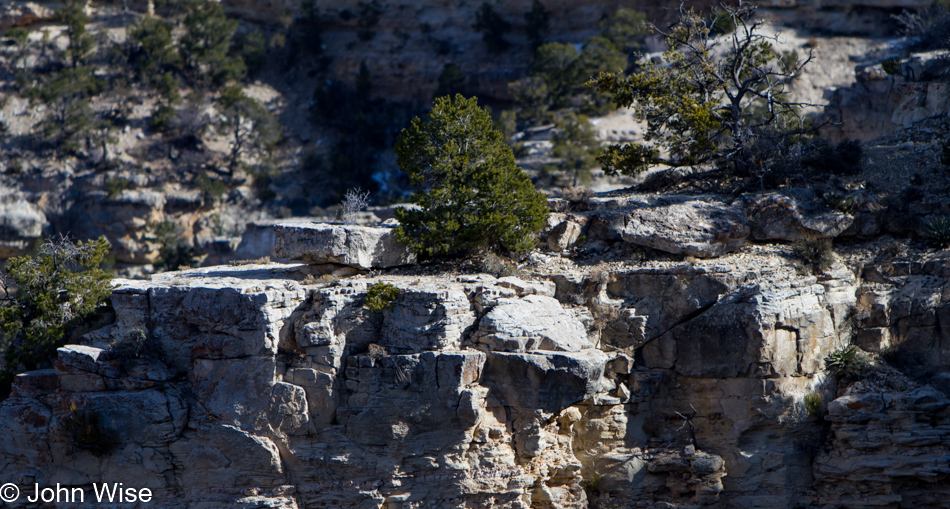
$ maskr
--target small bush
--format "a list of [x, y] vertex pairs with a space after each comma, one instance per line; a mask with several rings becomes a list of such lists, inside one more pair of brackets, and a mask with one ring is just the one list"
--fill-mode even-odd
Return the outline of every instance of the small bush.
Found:
[[592, 497], [600, 494], [600, 488], [602, 480], [602, 476], [595, 472], [590, 480], [586, 480], [583, 484], [584, 490], [588, 497]]
[[901, 75], [900, 59], [896, 58], [890, 58], [885, 60], [881, 64], [883, 69], [886, 74], [891, 75]]
[[823, 139], [817, 142], [808, 155], [803, 158], [802, 165], [823, 172], [844, 175], [855, 175], [861, 171], [861, 163], [863, 155], [863, 150], [860, 142], [848, 139], [833, 147]]
[[814, 273], [820, 273], [830, 268], [834, 260], [834, 252], [831, 239], [814, 236], [809, 236], [794, 243], [792, 247], [793, 253], [801, 259], [805, 264], [809, 265]]
[[111, 276], [99, 268], [111, 246], [104, 237], [91, 241], [74, 243], [65, 237], [49, 240], [40, 247], [37, 255], [10, 258], [5, 265], [6, 272], [0, 280], [0, 289], [4, 292], [0, 300], [0, 331], [13, 339], [4, 354], [6, 367], [0, 374], [0, 395], [6, 394], [16, 373], [36, 369], [39, 365], [49, 362], [66, 339], [69, 331], [95, 312], [109, 297]]
[[177, 115], [177, 112], [174, 107], [164, 104], [157, 107], [148, 119], [149, 129], [154, 132], [166, 132], [170, 130], [174, 122]]
[[814, 417], [818, 417], [821, 415], [822, 405], [822, 398], [819, 392], [813, 391], [804, 396], [803, 401], [805, 410], [808, 415]]
[[121, 195], [122, 191], [129, 187], [129, 180], [116, 177], [107, 179], [105, 183], [108, 198], [116, 198]]
[[89, 451], [96, 457], [100, 457], [113, 450], [118, 443], [117, 434], [103, 425], [97, 412], [93, 411], [80, 411], [74, 402], [70, 408], [70, 414], [65, 417], [62, 422], [63, 429], [69, 437], [72, 444], [77, 447]]
[[946, 216], [936, 216], [928, 220], [922, 229], [921, 234], [930, 247], [937, 249], [945, 249], [950, 247], [950, 217]]
[[341, 204], [343, 215], [343, 220], [345, 224], [351, 225], [356, 224], [358, 214], [367, 207], [370, 195], [369, 191], [364, 192], [359, 188], [354, 189], [350, 189], [345, 193], [343, 202]]
[[377, 283], [369, 287], [364, 305], [365, 308], [373, 312], [380, 312], [392, 308], [400, 292], [400, 290], [390, 283]]
[[852, 345], [836, 351], [825, 357], [825, 366], [840, 378], [847, 380], [852, 380], [861, 378], [870, 368], [870, 364], [867, 355]]
[[501, 277], [516, 276], [520, 275], [520, 271], [514, 263], [499, 256], [493, 253], [488, 253], [483, 259], [481, 265], [481, 271], [492, 275], [496, 277]]
[[235, 260], [228, 261], [230, 266], [240, 266], [260, 264], [270, 264], [270, 256], [265, 256], [260, 258], [255, 259]]
[[206, 173], [202, 173], [195, 179], [195, 187], [215, 199], [219, 199], [224, 195], [227, 190], [227, 187], [225, 183], [219, 180], [212, 180]]

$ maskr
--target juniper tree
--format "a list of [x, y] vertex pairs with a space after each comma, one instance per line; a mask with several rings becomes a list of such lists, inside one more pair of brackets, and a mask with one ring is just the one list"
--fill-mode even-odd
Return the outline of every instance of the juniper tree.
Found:
[[87, 32], [86, 25], [89, 21], [89, 17], [84, 12], [83, 4], [77, 1], [67, 1], [56, 14], [58, 20], [64, 22], [67, 26], [66, 32], [68, 37], [66, 52], [73, 68], [85, 62], [90, 57], [95, 45], [95, 39]]
[[[761, 29], [766, 21], [754, 19], [755, 7], [741, 3], [736, 7], [725, 7], [724, 11], [737, 27], [730, 35], [720, 38], [711, 37], [712, 23], [693, 11], [682, 10], [677, 23], [665, 31], [653, 26], [652, 30], [664, 36], [669, 48], [664, 54], [665, 63], [644, 62], [642, 68], [633, 74], [602, 73], [587, 84], [610, 95], [619, 107], [633, 107], [635, 118], [647, 124], [644, 142], [609, 146], [598, 159], [607, 173], [638, 174], [652, 165], [691, 166], [712, 163], [731, 167], [740, 175], [751, 175], [765, 156], [756, 150], [756, 146], [767, 145], [767, 138], [786, 138], [802, 131], [799, 113], [801, 104], [789, 100], [785, 94], [788, 81], [798, 75], [811, 59], [811, 55], [801, 59], [783, 59], [772, 47], [778, 36], [762, 34]], [[782, 62], [793, 62], [791, 68], [784, 67]], [[722, 16], [715, 16], [716, 23], [722, 23]]]
[[550, 14], [539, 0], [534, 0], [532, 4], [531, 10], [524, 15], [526, 30], [526, 34], [533, 48], [539, 47], [542, 43], [549, 30], [549, 22]]
[[521, 252], [531, 248], [535, 241], [534, 235], [543, 227], [548, 212], [545, 197], [535, 189], [527, 175], [516, 166], [512, 151], [505, 143], [501, 133], [493, 128], [490, 113], [478, 106], [477, 99], [458, 96], [436, 98], [426, 122], [417, 117], [400, 135], [395, 147], [399, 167], [409, 175], [418, 209], [398, 208], [395, 213], [401, 223], [395, 231], [397, 237], [414, 251], [428, 257], [462, 255], [481, 249]]
[[63, 69], [63, 71], [39, 77], [38, 83], [26, 91], [26, 96], [33, 101], [43, 102], [49, 109], [49, 114], [37, 127], [46, 141], [58, 144], [68, 150], [78, 149], [82, 137], [86, 135], [94, 124], [95, 118], [89, 104], [89, 98], [99, 94], [105, 84], [93, 74], [93, 69], [89, 66]]
[[229, 170], [233, 172], [242, 156], [252, 153], [261, 153], [268, 150], [274, 146], [278, 140], [280, 135], [278, 122], [268, 110], [254, 99], [244, 94], [240, 87], [229, 87], [223, 90], [218, 104], [222, 118], [218, 125], [218, 132], [230, 137], [231, 149], [229, 159]]
[[508, 49], [510, 43], [504, 39], [505, 34], [511, 30], [511, 24], [505, 20], [486, 2], [482, 4], [476, 14], [476, 22], [472, 27], [483, 33], [483, 41], [486, 45], [490, 53], [495, 54], [500, 53]]
[[246, 73], [246, 68], [242, 59], [230, 56], [230, 46], [239, 21], [227, 17], [220, 3], [210, 0], [187, 0], [184, 4], [186, 14], [183, 20], [184, 32], [179, 42], [180, 52], [193, 80], [205, 84], [209, 81], [214, 84], [221, 85], [233, 80], [242, 80]]
[[127, 29], [128, 37], [131, 47], [130, 58], [141, 80], [154, 85], [169, 67], [175, 67], [180, 64], [181, 58], [177, 52], [171, 33], [172, 28], [170, 24], [151, 16], [145, 16], [137, 23]]
[[75, 242], [61, 237], [47, 242], [40, 247], [37, 256], [14, 257], [8, 260], [0, 282], [0, 329], [13, 339], [5, 352], [6, 370], [0, 373], [0, 394], [5, 393], [14, 374], [23, 370], [31, 370], [50, 358], [66, 339], [69, 330], [95, 311], [109, 295], [111, 277], [99, 268], [110, 246], [104, 237], [88, 242]]

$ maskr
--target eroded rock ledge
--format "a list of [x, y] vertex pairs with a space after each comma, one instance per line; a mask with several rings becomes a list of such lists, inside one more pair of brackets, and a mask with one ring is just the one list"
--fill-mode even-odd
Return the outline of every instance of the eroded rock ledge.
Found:
[[[568, 271], [542, 270], [544, 256], [535, 256], [534, 276], [496, 278], [487, 274], [427, 273], [410, 267], [343, 278], [311, 276], [333, 268], [276, 264], [196, 269], [156, 275], [149, 281], [119, 280], [112, 296], [116, 323], [86, 336], [84, 344], [61, 347], [55, 368], [18, 375], [10, 398], [0, 403], [1, 478], [25, 486], [62, 484], [90, 489], [95, 482], [118, 482], [154, 490], [153, 507], [513, 507], [939, 507], [947, 488], [949, 373], [944, 372], [950, 304], [945, 290], [950, 264], [940, 259], [918, 264], [876, 263], [855, 271], [839, 261], [821, 275], [802, 275], [783, 257], [787, 247], [740, 248], [711, 261], [628, 261], [598, 269], [579, 265]], [[915, 380], [889, 367], [848, 388], [836, 386], [822, 359], [852, 342], [871, 352], [894, 345], [907, 355], [928, 351]], [[389, 283], [401, 290], [390, 309], [374, 313], [362, 305], [370, 284]], [[648, 228], [651, 223], [621, 207], [618, 243], [630, 227]], [[825, 418], [809, 415], [802, 400], [808, 393], [824, 398]], [[372, 243], [343, 243], [337, 254], [360, 259], [354, 248], [373, 250]], [[571, 216], [589, 231], [608, 214]], [[751, 202], [750, 211], [787, 205], [766, 196]], [[723, 226], [753, 232], [741, 212]], [[808, 219], [800, 217], [775, 236], [792, 236]], [[77, 422], [95, 432], [77, 435]]]

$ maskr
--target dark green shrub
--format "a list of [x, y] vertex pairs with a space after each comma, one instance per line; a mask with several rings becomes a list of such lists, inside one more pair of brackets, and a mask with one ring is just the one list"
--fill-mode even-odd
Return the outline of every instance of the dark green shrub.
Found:
[[866, 354], [852, 345], [831, 353], [824, 359], [826, 368], [830, 370], [838, 377], [847, 380], [852, 380], [859, 379], [870, 370], [870, 364]]
[[922, 237], [926, 240], [929, 246], [936, 249], [945, 249], [950, 247], [950, 217], [946, 216], [935, 216], [928, 220], [925, 224], [921, 232]]
[[886, 74], [891, 75], [900, 75], [901, 71], [900, 58], [890, 58], [885, 60], [881, 64], [883, 69]]
[[426, 257], [463, 255], [481, 249], [523, 252], [534, 246], [536, 233], [543, 227], [548, 213], [545, 196], [535, 189], [527, 175], [516, 166], [512, 151], [505, 143], [500, 132], [494, 129], [489, 112], [477, 106], [477, 99], [458, 96], [437, 98], [426, 122], [417, 117], [400, 135], [395, 148], [398, 166], [409, 175], [410, 182], [416, 191], [413, 197], [420, 209], [397, 208], [395, 213], [401, 223], [395, 230], [396, 236], [412, 250]]
[[246, 73], [246, 68], [242, 59], [231, 55], [230, 49], [234, 33], [239, 21], [227, 18], [220, 3], [209, 0], [187, 0], [182, 2], [186, 14], [182, 22], [184, 32], [179, 41], [179, 51], [191, 78], [195, 83], [203, 85], [213, 84], [222, 85], [230, 81], [243, 79]]
[[117, 434], [101, 423], [98, 412], [92, 411], [81, 411], [74, 402], [70, 408], [70, 413], [62, 419], [62, 426], [73, 446], [90, 451], [95, 457], [100, 457], [112, 451], [118, 443]]
[[13, 27], [6, 31], [4, 37], [15, 41], [18, 45], [22, 45], [27, 42], [29, 35], [29, 31], [26, 27], [18, 26], [17, 27]]
[[526, 34], [531, 44], [532, 48], [537, 48], [543, 43], [543, 39], [549, 30], [549, 21], [550, 15], [542, 3], [538, 0], [534, 0], [532, 4], [531, 10], [524, 15]]
[[558, 130], [552, 135], [551, 140], [554, 144], [552, 155], [561, 160], [558, 166], [561, 170], [574, 174], [572, 186], [576, 186], [580, 184], [590, 184], [592, 178], [590, 169], [596, 165], [596, 158], [599, 148], [594, 129], [586, 116], [567, 113], [557, 124]]
[[125, 179], [116, 177], [112, 178], [108, 178], [105, 183], [108, 198], [115, 198], [121, 195], [122, 191], [129, 187], [129, 181]]
[[66, 1], [56, 14], [57, 19], [67, 25], [68, 44], [65, 52], [74, 68], [90, 58], [95, 46], [95, 38], [87, 32], [86, 25], [89, 21], [89, 17], [85, 14], [83, 2], [75, 1]]
[[608, 40], [621, 52], [628, 58], [632, 57], [641, 51], [645, 39], [648, 34], [647, 29], [646, 17], [643, 13], [630, 9], [622, 8], [600, 23], [601, 35]]
[[817, 392], [813, 391], [805, 395], [803, 399], [804, 409], [809, 416], [820, 417], [823, 403], [821, 395]]
[[455, 63], [448, 63], [443, 68], [438, 80], [438, 87], [433, 97], [447, 96], [461, 93], [465, 83], [465, 78], [460, 69]]
[[243, 37], [241, 44], [241, 54], [250, 74], [256, 74], [263, 66], [266, 60], [267, 52], [267, 44], [263, 35], [260, 31], [255, 29]]
[[802, 163], [805, 167], [809, 167], [822, 172], [844, 175], [854, 175], [860, 172], [862, 167], [863, 148], [857, 140], [848, 139], [841, 142], [834, 147], [824, 140], [819, 140], [811, 149], [809, 154], [804, 157]]
[[162, 104], [155, 110], [148, 119], [149, 127], [153, 132], [166, 132], [170, 130], [177, 115], [176, 109], [168, 105]]
[[195, 179], [195, 187], [215, 199], [219, 199], [227, 192], [227, 187], [225, 183], [219, 180], [212, 180], [207, 173], [202, 173]]
[[242, 157], [248, 155], [263, 155], [273, 148], [280, 136], [280, 126], [276, 119], [264, 106], [245, 94], [240, 87], [234, 86], [224, 89], [218, 103], [221, 119], [217, 126], [218, 133], [230, 137], [231, 146], [228, 169], [232, 172], [236, 169]]
[[0, 330], [12, 340], [5, 352], [6, 369], [0, 375], [0, 394], [6, 394], [15, 373], [32, 370], [49, 361], [64, 342], [69, 331], [95, 312], [109, 295], [111, 276], [99, 268], [111, 246], [103, 236], [94, 241], [74, 243], [64, 237], [48, 241], [40, 246], [36, 256], [15, 257], [8, 260], [0, 284], [4, 293], [0, 300]]
[[510, 31], [511, 25], [495, 12], [492, 6], [486, 2], [482, 4], [480, 8], [476, 13], [476, 21], [473, 28], [483, 33], [483, 41], [491, 54], [495, 54], [500, 53], [508, 49], [510, 43], [504, 39], [505, 34]]
[[793, 253], [805, 263], [809, 265], [814, 273], [820, 273], [830, 268], [834, 260], [834, 253], [831, 239], [814, 236], [808, 236], [794, 243], [792, 247]]
[[147, 83], [152, 83], [167, 68], [177, 67], [182, 61], [176, 50], [174, 41], [171, 34], [172, 25], [166, 22], [151, 16], [145, 16], [127, 30], [130, 47], [130, 60], [141, 80]]
[[400, 295], [400, 290], [390, 283], [377, 283], [369, 287], [363, 307], [375, 313], [381, 312], [392, 308], [396, 299]]

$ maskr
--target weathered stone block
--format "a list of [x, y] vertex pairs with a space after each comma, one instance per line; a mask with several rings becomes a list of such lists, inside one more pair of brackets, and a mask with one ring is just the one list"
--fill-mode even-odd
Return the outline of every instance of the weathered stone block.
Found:
[[396, 239], [392, 228], [349, 225], [336, 225], [316, 223], [308, 224], [291, 223], [275, 225], [275, 236], [274, 253], [277, 257], [313, 263], [335, 263], [359, 267], [364, 269], [385, 268], [409, 264], [415, 262], [415, 255], [409, 252], [405, 246]]

